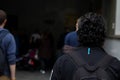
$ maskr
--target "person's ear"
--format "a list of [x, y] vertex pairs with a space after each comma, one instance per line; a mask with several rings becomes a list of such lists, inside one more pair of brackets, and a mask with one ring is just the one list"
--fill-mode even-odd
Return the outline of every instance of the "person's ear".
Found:
[[7, 20], [6, 18], [4, 21], [4, 24], [6, 24]]
[[4, 27], [7, 21], [7, 20], [6, 18], [2, 24], [3, 28]]

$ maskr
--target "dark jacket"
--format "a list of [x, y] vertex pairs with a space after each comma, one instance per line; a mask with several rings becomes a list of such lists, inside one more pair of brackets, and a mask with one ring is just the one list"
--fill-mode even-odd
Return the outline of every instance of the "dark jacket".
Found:
[[[77, 68], [75, 66], [70, 59], [70, 57], [66, 54], [64, 55], [57, 60], [53, 68], [53, 73], [51, 79], [52, 80], [72, 80], [73, 75]], [[99, 61], [103, 57], [107, 54], [102, 48], [91, 48], [91, 51], [89, 55], [88, 54], [88, 48], [84, 47], [80, 47], [82, 48], [74, 49], [76, 50], [72, 51], [74, 55], [74, 51], [78, 53], [75, 54], [79, 56], [81, 55], [86, 62], [90, 65], [93, 65]], [[111, 77], [112, 80], [120, 80], [120, 63], [118, 59], [116, 58], [114, 58], [111, 62], [111, 63], [107, 69], [106, 70]], [[113, 73], [116, 73], [114, 76]], [[112, 68], [112, 72], [111, 70]]]

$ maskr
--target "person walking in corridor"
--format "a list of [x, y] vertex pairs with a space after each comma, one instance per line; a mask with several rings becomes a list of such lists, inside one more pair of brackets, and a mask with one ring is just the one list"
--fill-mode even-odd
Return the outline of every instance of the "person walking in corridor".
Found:
[[[4, 69], [0, 70], [0, 80], [15, 80], [15, 76], [16, 62], [16, 55], [15, 57], [16, 50], [16, 46], [14, 38], [12, 34], [6, 29], [4, 27], [7, 21], [7, 15], [5, 11], [1, 10], [0, 11], [0, 47], [2, 50], [3, 54], [2, 58], [0, 56], [0, 62], [1, 64], [3, 60], [4, 65], [3, 63], [2, 65], [0, 64], [0, 69], [1, 67]], [[3, 58], [4, 56], [4, 59], [2, 60], [1, 59]]]
[[54, 65], [51, 77], [51, 80], [120, 80], [120, 62], [117, 58], [110, 55], [101, 47], [103, 47], [106, 36], [105, 24], [104, 19], [101, 15], [96, 13], [90, 12], [81, 17], [80, 21], [78, 23], [81, 23], [79, 24], [78, 24], [79, 30], [78, 28], [77, 34], [79, 38], [80, 45], [79, 48], [73, 50], [69, 53], [62, 56], [58, 59]]
[[75, 31], [69, 32], [65, 37], [63, 51], [65, 53], [70, 53], [68, 52], [75, 48], [79, 46], [80, 44], [78, 40], [78, 35], [77, 34], [78, 28], [78, 24], [80, 23], [78, 23], [80, 20], [80, 18], [78, 18], [75, 26]]

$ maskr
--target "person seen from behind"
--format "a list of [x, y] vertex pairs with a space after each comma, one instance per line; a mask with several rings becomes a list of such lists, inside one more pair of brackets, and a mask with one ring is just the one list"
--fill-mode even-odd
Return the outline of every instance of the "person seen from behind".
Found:
[[64, 53], [67, 53], [71, 50], [79, 46], [80, 45], [78, 39], [77, 30], [78, 32], [78, 23], [80, 20], [80, 18], [78, 19], [77, 20], [75, 27], [76, 28], [75, 31], [70, 32], [65, 36], [64, 45], [63, 49]]
[[[3, 54], [2, 58], [0, 58], [0, 62], [3, 60], [1, 60], [4, 56], [5, 57], [4, 62], [6, 62], [2, 65], [0, 65], [0, 67], [1, 67], [5, 68], [0, 71], [0, 80], [15, 80], [16, 65], [16, 55], [15, 57], [16, 50], [16, 46], [14, 38], [12, 34], [6, 29], [4, 27], [7, 21], [7, 14], [4, 12], [6, 11], [0, 10], [0, 41], [1, 39], [0, 43], [0, 47], [2, 50]], [[3, 34], [7, 33], [6, 34], [6, 35]]]
[[[103, 47], [106, 36], [105, 23], [104, 18], [100, 15], [96, 13], [90, 12], [81, 17], [81, 19], [78, 23], [81, 23], [79, 24], [78, 24], [79, 30], [78, 28], [77, 34], [79, 38], [80, 45], [79, 48], [75, 49], [69, 53], [62, 56], [58, 59], [54, 65], [52, 73], [50, 79], [53, 80], [120, 80], [120, 61], [116, 58], [112, 56], [109, 55], [102, 47]], [[76, 56], [77, 60], [75, 58]], [[91, 74], [94, 73], [96, 74]], [[80, 74], [77, 74], [78, 73]]]

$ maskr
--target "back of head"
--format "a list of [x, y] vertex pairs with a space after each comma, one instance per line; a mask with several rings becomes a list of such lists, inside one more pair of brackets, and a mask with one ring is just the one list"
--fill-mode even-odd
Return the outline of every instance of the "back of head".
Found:
[[101, 15], [94, 13], [91, 12], [84, 15], [85, 16], [80, 17], [80, 21], [78, 22], [78, 26], [79, 28], [77, 32], [77, 33], [79, 37], [79, 41], [82, 46], [93, 47], [101, 47], [103, 44], [106, 36], [105, 33], [105, 24], [104, 19]]
[[0, 10], [0, 25], [3, 23], [7, 16], [5, 12], [2, 10]]

